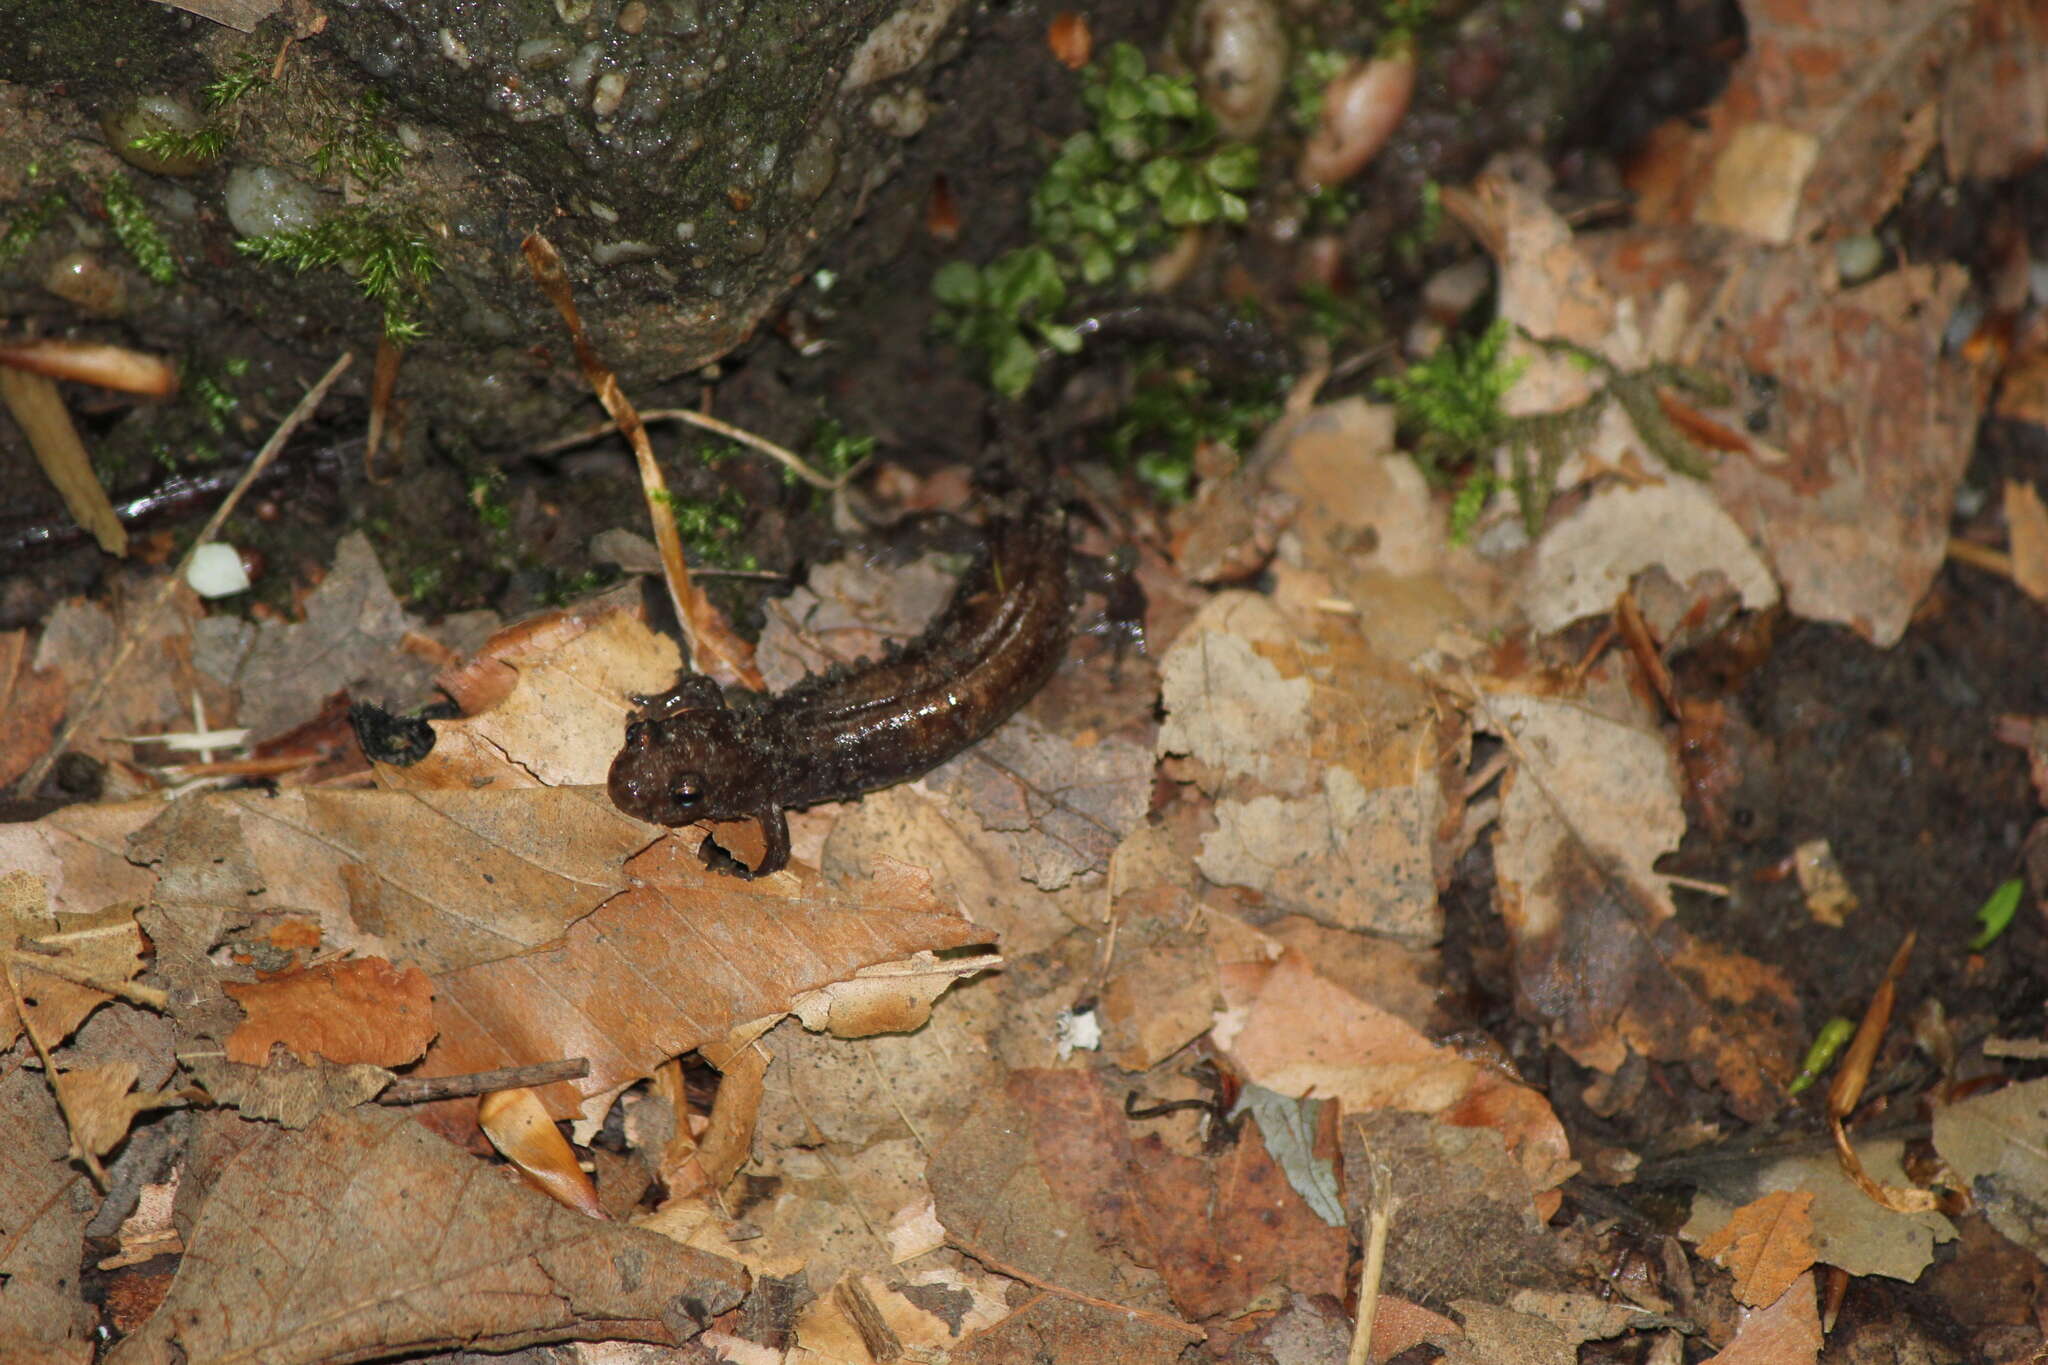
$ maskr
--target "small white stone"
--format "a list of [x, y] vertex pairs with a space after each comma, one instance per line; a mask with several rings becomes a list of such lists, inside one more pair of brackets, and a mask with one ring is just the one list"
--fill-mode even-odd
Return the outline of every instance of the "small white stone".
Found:
[[249, 590], [251, 583], [239, 552], [232, 546], [217, 541], [200, 547], [194, 555], [186, 574], [188, 585], [203, 598], [216, 598], [228, 596]]

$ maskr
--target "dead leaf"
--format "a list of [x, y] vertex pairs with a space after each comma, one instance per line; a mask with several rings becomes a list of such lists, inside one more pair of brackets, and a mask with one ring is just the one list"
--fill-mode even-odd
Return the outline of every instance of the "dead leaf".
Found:
[[17, 1064], [0, 1072], [0, 1131], [8, 1136], [0, 1146], [0, 1322], [10, 1343], [36, 1343], [50, 1355], [23, 1359], [60, 1359], [84, 1344], [88, 1361], [96, 1315], [78, 1293], [79, 1269], [85, 1253], [85, 1226], [97, 1202], [83, 1172], [68, 1163], [69, 1137], [48, 1084], [40, 1073]]
[[[109, 905], [100, 910], [60, 914], [53, 911], [41, 879], [29, 871], [0, 872], [0, 952], [5, 954], [39, 1038], [53, 1048], [142, 971], [144, 943], [131, 906]], [[12, 994], [0, 992], [0, 1047], [20, 1037], [22, 1023]]]
[[1083, 872], [1106, 872], [1110, 855], [1143, 817], [1150, 802], [1154, 760], [1148, 748], [1115, 735], [1086, 746], [1050, 732], [1026, 716], [1018, 716], [957, 758], [935, 770], [926, 780], [936, 789], [960, 800], [973, 810], [984, 829], [1004, 836], [1023, 876], [1045, 890], [1059, 890]]
[[135, 1062], [117, 1061], [60, 1072], [56, 1081], [63, 1095], [63, 1107], [71, 1125], [71, 1153], [75, 1159], [88, 1152], [95, 1157], [106, 1155], [124, 1140], [136, 1114], [180, 1102], [175, 1095], [132, 1092], [139, 1072]]
[[2048, 15], [2026, 0], [1993, 0], [1972, 5], [1967, 46], [1943, 69], [1940, 130], [1947, 173], [1961, 180], [1997, 181], [2012, 175], [2039, 161], [2048, 149], [2048, 26]]
[[337, 1065], [317, 1058], [309, 1065], [301, 1065], [288, 1055], [261, 1068], [230, 1062], [219, 1054], [182, 1053], [180, 1062], [217, 1103], [235, 1108], [246, 1118], [271, 1120], [290, 1130], [304, 1128], [325, 1111], [350, 1109], [377, 1096], [395, 1079], [392, 1072], [366, 1064]]
[[1445, 1117], [1447, 1122], [1496, 1128], [1528, 1178], [1532, 1192], [1548, 1191], [1576, 1170], [1562, 1127], [1541, 1095], [1448, 1048], [1433, 1043], [1417, 1029], [1369, 1003], [1352, 997], [1316, 973], [1299, 952], [1289, 949], [1269, 964], [1230, 964], [1219, 969], [1226, 1006], [1212, 1035], [1246, 1079], [1286, 1095], [1335, 1098], [1349, 1115], [1387, 1108]]
[[399, 1066], [418, 1059], [432, 1039], [432, 986], [425, 973], [414, 967], [397, 968], [381, 958], [362, 958], [323, 964], [250, 983], [226, 983], [225, 992], [240, 1004], [248, 1017], [225, 1042], [230, 1061], [260, 1066], [269, 1058], [273, 1044], [285, 1046], [304, 1063], [318, 1056], [339, 1064], [365, 1063], [385, 1067]]
[[[735, 1023], [782, 1012], [797, 995], [852, 976], [859, 969], [929, 950], [986, 941], [987, 935], [931, 898], [929, 877], [902, 870], [863, 889], [858, 900], [833, 890], [806, 868], [749, 881], [707, 871], [693, 850], [701, 834], [668, 835], [626, 864], [625, 873], [641, 883], [570, 927], [556, 945], [436, 975], [436, 1021], [441, 1033], [417, 1075], [450, 1075], [582, 1055], [591, 1061], [588, 1077], [543, 1090], [551, 1115], [574, 1117], [586, 1097], [604, 1094], [651, 1072], [661, 1061], [724, 1036]], [[538, 998], [560, 1003], [544, 1012], [530, 1006]]]
[[1792, 852], [1794, 871], [1809, 913], [1817, 923], [1839, 928], [1860, 904], [1827, 839], [1816, 839], [1799, 844]]
[[1257, 1125], [1245, 1125], [1231, 1148], [1213, 1163], [1173, 1153], [1155, 1133], [1142, 1136], [1132, 1145], [1132, 1178], [1152, 1252], [1180, 1313], [1191, 1320], [1232, 1319], [1284, 1288], [1303, 1294], [1344, 1295], [1349, 1233], [1342, 1223], [1334, 1227], [1311, 1211], [1268, 1152]]
[[1583, 1065], [1612, 1073], [1633, 1049], [1662, 1060], [1683, 1060], [1727, 1091], [1736, 1112], [1758, 1119], [1775, 1110], [1796, 1067], [1798, 1010], [1789, 981], [1769, 966], [1701, 943], [1673, 924], [1670, 892], [1653, 865], [1685, 832], [1676, 773], [1664, 738], [1644, 724], [1623, 724], [1579, 703], [1496, 694], [1485, 706], [1486, 725], [1511, 735], [1517, 764], [1506, 787], [1494, 844], [1499, 905], [1514, 944], [1518, 1006], [1525, 1014], [1557, 1029], [1557, 1042]]
[[170, 1294], [142, 1332], [117, 1344], [109, 1365], [156, 1365], [176, 1359], [260, 1358], [281, 1365], [455, 1348], [505, 1351], [547, 1341], [617, 1339], [678, 1345], [742, 1298], [746, 1277], [733, 1266], [637, 1228], [587, 1219], [506, 1178], [425, 1131], [404, 1114], [366, 1110], [324, 1116], [304, 1131], [262, 1131], [220, 1170], [196, 1218]]
[[0, 632], [0, 790], [9, 787], [45, 752], [64, 717], [67, 701], [66, 681], [56, 670], [33, 665], [30, 637], [26, 630]]
[[401, 642], [421, 625], [392, 594], [373, 547], [361, 532], [351, 532], [337, 544], [328, 574], [304, 601], [302, 622], [249, 622], [232, 617], [212, 616], [195, 629], [194, 662], [209, 676], [240, 691], [239, 721], [260, 734], [285, 728], [318, 711], [324, 698], [342, 688], [356, 694], [408, 700], [424, 691], [433, 671], [429, 663], [400, 649]]
[[1810, 1271], [1816, 1257], [1810, 1240], [1813, 1194], [1809, 1191], [1776, 1191], [1738, 1209], [1719, 1230], [1699, 1243], [1699, 1255], [1716, 1261], [1733, 1274], [1736, 1299], [1758, 1309], [1779, 1300], [1794, 1281]]
[[1978, 1205], [2001, 1233], [2037, 1256], [2048, 1257], [2048, 1153], [2044, 1149], [2041, 1135], [2048, 1130], [2048, 1080], [2031, 1080], [1935, 1109], [1933, 1140], [1937, 1151], [1966, 1183]]
[[2048, 510], [2033, 484], [2008, 479], [2004, 491], [2004, 511], [2008, 529], [2014, 581], [2028, 596], [2039, 602], [2048, 603]]
[[514, 1165], [533, 1187], [568, 1208], [593, 1218], [608, 1218], [589, 1175], [582, 1168], [573, 1148], [547, 1115], [534, 1091], [523, 1087], [486, 1094], [478, 1104], [478, 1125], [496, 1150]]
[[[1701, 1174], [1702, 1185], [1681, 1236], [1693, 1242], [1715, 1234], [1742, 1207], [1775, 1192], [1811, 1193], [1810, 1235], [1816, 1260], [1859, 1276], [1880, 1275], [1907, 1282], [1916, 1281], [1933, 1259], [1935, 1242], [1954, 1239], [1957, 1230], [1938, 1212], [1896, 1213], [1871, 1201], [1848, 1179], [1831, 1153], [1759, 1161], [1735, 1167], [1723, 1166]], [[1861, 1143], [1858, 1151], [1870, 1176], [1888, 1184], [1906, 1184], [1901, 1162], [1905, 1145], [1897, 1140]]]
[[1822, 1343], [1813, 1274], [1810, 1270], [1793, 1282], [1775, 1302], [1764, 1308], [1742, 1310], [1734, 1339], [1719, 1353], [1708, 1359], [1716, 1365], [1814, 1365]]
[[999, 967], [1002, 960], [996, 953], [942, 959], [931, 953], [920, 953], [910, 959], [860, 968], [852, 977], [793, 997], [788, 1008], [807, 1028], [845, 1039], [858, 1039], [884, 1033], [907, 1033], [924, 1026], [938, 997], [956, 983]]
[[1049, 1293], [1039, 1293], [1029, 1298], [999, 1324], [976, 1333], [952, 1348], [950, 1359], [957, 1365], [1029, 1365], [1054, 1359], [1062, 1365], [1172, 1365], [1182, 1359], [1190, 1337], [1146, 1317]]

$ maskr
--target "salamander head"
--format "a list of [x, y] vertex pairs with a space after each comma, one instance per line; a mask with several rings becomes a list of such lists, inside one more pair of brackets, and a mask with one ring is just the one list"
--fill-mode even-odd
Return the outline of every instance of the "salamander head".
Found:
[[648, 821], [673, 826], [704, 820], [732, 820], [755, 816], [771, 804], [763, 765], [752, 759], [736, 713], [720, 708], [703, 708], [656, 719], [630, 721], [625, 743], [611, 765], [607, 789], [613, 802], [623, 812]]

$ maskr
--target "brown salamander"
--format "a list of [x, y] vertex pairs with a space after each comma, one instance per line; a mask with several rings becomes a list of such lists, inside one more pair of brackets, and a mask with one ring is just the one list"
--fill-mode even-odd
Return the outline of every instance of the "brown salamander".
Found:
[[767, 847], [756, 876], [780, 871], [790, 856], [785, 809], [850, 798], [920, 776], [979, 741], [1038, 692], [1064, 659], [1074, 616], [1067, 531], [1061, 518], [1037, 511], [990, 526], [987, 545], [960, 580], [949, 602], [918, 637], [877, 660], [808, 677], [778, 695], [729, 708], [710, 679], [689, 675], [628, 724], [624, 746], [611, 764], [608, 791], [617, 808], [636, 817], [671, 826], [703, 820], [757, 819]]

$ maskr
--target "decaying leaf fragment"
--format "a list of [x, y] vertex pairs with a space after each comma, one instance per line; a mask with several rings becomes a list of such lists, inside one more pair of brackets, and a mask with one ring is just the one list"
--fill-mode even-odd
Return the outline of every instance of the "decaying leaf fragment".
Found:
[[432, 1039], [432, 986], [425, 973], [414, 967], [399, 968], [380, 958], [364, 958], [323, 964], [250, 983], [227, 983], [223, 990], [241, 1006], [248, 1017], [225, 1042], [228, 1059], [250, 1065], [262, 1065], [278, 1044], [308, 1063], [317, 1055], [337, 1064], [366, 1063], [389, 1068], [417, 1060]]
[[1734, 1292], [1739, 1301], [1752, 1307], [1764, 1307], [1778, 1300], [1796, 1279], [1810, 1271], [1816, 1257], [1810, 1240], [1813, 1199], [1812, 1191], [1777, 1191], [1738, 1209], [1720, 1230], [1700, 1242], [1698, 1254], [1721, 1263], [1735, 1277]]
[[399, 1113], [367, 1109], [323, 1116], [306, 1130], [259, 1132], [221, 1172], [201, 1207], [169, 1295], [142, 1331], [115, 1346], [109, 1365], [165, 1365], [174, 1360], [256, 1359], [286, 1365], [463, 1347], [501, 1351], [553, 1340], [612, 1339], [678, 1345], [740, 1300], [747, 1279], [737, 1267], [640, 1229], [585, 1218], [492, 1171]]
[[[54, 914], [41, 878], [24, 870], [0, 872], [0, 948], [20, 985], [38, 1036], [53, 1047], [78, 1027], [93, 1010], [117, 994], [131, 994], [130, 982], [142, 969], [143, 938], [131, 906], [111, 905], [95, 912]], [[21, 1020], [11, 994], [0, 990], [0, 1047], [21, 1035]], [[144, 1003], [162, 1004], [154, 992], [144, 992]]]

